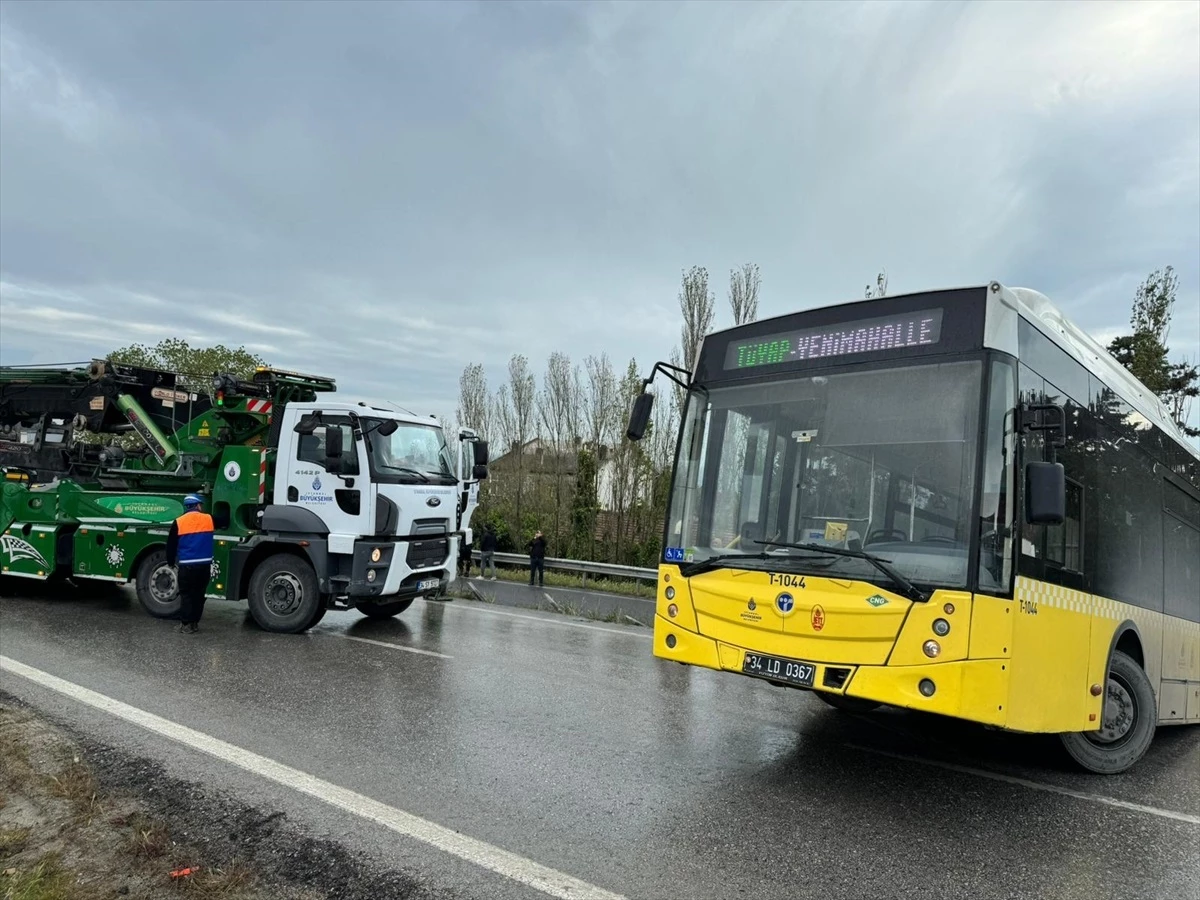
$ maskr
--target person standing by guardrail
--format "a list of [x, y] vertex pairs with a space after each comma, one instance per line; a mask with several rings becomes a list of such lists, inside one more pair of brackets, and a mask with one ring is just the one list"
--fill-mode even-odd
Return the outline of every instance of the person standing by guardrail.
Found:
[[544, 586], [544, 562], [546, 551], [546, 540], [539, 529], [527, 547], [530, 558], [530, 586], [534, 586], [534, 576], [536, 571], [538, 578], [538, 586]]
[[481, 561], [480, 572], [482, 577], [487, 578], [489, 567], [491, 571], [490, 580], [496, 580], [496, 571], [494, 557], [498, 542], [493, 526], [489, 524], [486, 528], [480, 544], [481, 554]]

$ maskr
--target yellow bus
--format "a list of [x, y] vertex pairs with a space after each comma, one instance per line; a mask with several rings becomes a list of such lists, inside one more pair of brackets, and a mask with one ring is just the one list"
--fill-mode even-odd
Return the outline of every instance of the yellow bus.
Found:
[[1093, 773], [1126, 771], [1144, 755], [1158, 726], [1200, 722], [1200, 452], [1180, 431], [1158, 398], [1039, 293], [992, 282], [984, 286], [889, 296], [807, 310], [708, 334], [689, 371], [658, 362], [633, 406], [626, 437], [641, 439], [655, 395], [647, 390], [660, 372], [686, 390], [659, 571], [653, 651], [661, 659], [747, 676], [812, 692], [835, 708], [863, 711], [883, 704], [949, 716], [1016, 732], [1057, 734], [1072, 759]]

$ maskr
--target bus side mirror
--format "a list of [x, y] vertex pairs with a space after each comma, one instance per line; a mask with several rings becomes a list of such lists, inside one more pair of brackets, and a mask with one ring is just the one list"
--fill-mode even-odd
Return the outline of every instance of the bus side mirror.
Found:
[[649, 422], [654, 400], [654, 395], [644, 391], [635, 399], [625, 437], [632, 441], [640, 441], [644, 435], [647, 426]]
[[1025, 499], [1026, 521], [1030, 524], [1059, 525], [1065, 521], [1065, 470], [1061, 463], [1041, 462], [1028, 462], [1025, 471]]

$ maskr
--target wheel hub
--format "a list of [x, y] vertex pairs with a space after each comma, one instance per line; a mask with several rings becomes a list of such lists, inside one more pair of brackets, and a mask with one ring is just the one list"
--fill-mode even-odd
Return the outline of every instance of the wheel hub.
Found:
[[1111, 744], [1125, 737], [1130, 731], [1136, 718], [1136, 704], [1130, 691], [1123, 684], [1111, 678], [1108, 684], [1101, 726], [1095, 737], [1096, 743]]
[[165, 565], [158, 568], [151, 578], [150, 589], [155, 600], [164, 603], [170, 602], [175, 596], [177, 589], [175, 574], [171, 567]]
[[274, 614], [284, 616], [294, 612], [299, 608], [303, 600], [303, 587], [297, 578], [289, 573], [281, 573], [272, 577], [266, 586], [264, 599], [268, 608]]

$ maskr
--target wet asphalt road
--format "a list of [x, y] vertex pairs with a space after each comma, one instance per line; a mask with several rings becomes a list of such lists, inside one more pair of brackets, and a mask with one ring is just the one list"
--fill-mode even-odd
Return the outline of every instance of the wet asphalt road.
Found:
[[[146, 616], [128, 593], [96, 600], [40, 596], [0, 597], [0, 654], [632, 898], [937, 897], [1200, 898], [1200, 825], [1106, 804], [1100, 796], [1200, 817], [1200, 727], [1162, 729], [1149, 755], [1133, 773], [1101, 780], [1072, 771], [1049, 739], [1012, 736], [900, 712], [848, 716], [805, 694], [658, 661], [650, 655], [649, 631], [466, 602], [416, 603], [399, 619], [373, 623], [354, 613], [332, 613], [308, 636], [267, 635], [249, 622], [244, 606], [209, 602], [200, 635], [185, 636]], [[4, 671], [3, 689], [81, 728], [254, 802], [285, 809], [291, 818], [410, 872], [448, 896], [539, 897], [535, 891], [107, 716]], [[937, 765], [940, 761], [1082, 792], [1082, 799]]]

